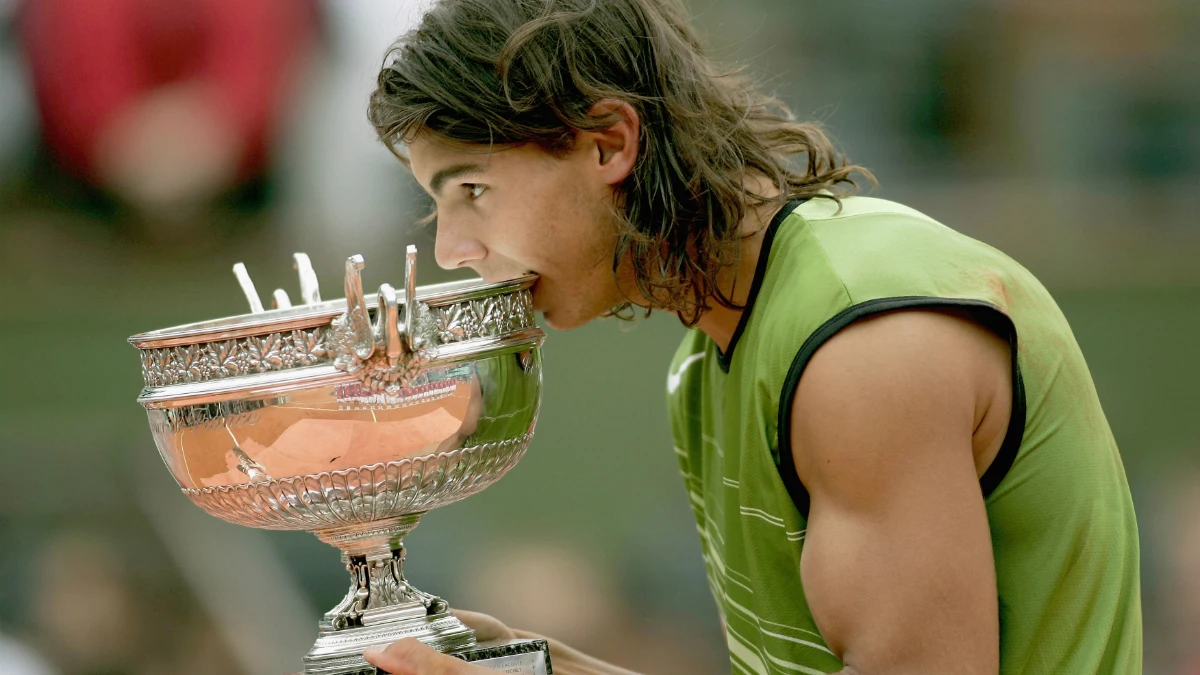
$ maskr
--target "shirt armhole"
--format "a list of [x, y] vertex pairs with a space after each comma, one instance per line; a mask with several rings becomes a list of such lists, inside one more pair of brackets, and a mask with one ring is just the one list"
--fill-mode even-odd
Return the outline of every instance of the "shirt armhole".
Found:
[[856, 304], [840, 312], [813, 332], [799, 349], [791, 364], [781, 392], [778, 413], [777, 466], [782, 480], [800, 514], [807, 520], [810, 506], [810, 498], [796, 471], [790, 440], [791, 432], [791, 411], [799, 381], [807, 364], [817, 349], [842, 329], [856, 321], [880, 313], [905, 309], [961, 308], [966, 310], [980, 323], [1006, 340], [1011, 352], [1013, 395], [1010, 420], [1000, 450], [979, 481], [985, 499], [999, 486], [1013, 464], [1023, 439], [1026, 413], [1025, 392], [1018, 359], [1016, 328], [1010, 317], [995, 305], [985, 301], [916, 296], [875, 299]]

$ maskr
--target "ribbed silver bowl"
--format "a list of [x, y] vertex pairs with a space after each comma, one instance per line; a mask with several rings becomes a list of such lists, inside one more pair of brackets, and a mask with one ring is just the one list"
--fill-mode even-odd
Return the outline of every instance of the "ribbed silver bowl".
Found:
[[426, 511], [464, 498], [493, 484], [519, 461], [532, 437], [540, 404], [542, 331], [535, 326], [531, 295], [536, 276], [494, 284], [470, 281], [416, 288], [415, 251], [410, 250], [404, 291], [384, 284], [377, 295], [364, 296], [359, 275], [364, 265], [359, 255], [347, 260], [346, 299], [322, 302], [306, 255], [296, 254], [304, 303], [293, 307], [283, 291], [275, 291], [277, 309], [263, 310], [243, 267], [235, 268], [254, 310], [250, 314], [134, 335], [129, 341], [140, 350], [145, 387], [137, 400], [146, 408], [157, 449], [186, 496], [207, 512], [232, 523], [259, 528], [308, 531], [340, 549], [353, 581], [345, 599], [321, 620], [317, 642], [305, 659], [305, 673], [347, 673], [368, 667], [360, 655], [365, 648], [411, 635], [447, 652], [474, 644], [474, 634], [450, 614], [444, 601], [411, 587], [403, 575], [404, 538]]

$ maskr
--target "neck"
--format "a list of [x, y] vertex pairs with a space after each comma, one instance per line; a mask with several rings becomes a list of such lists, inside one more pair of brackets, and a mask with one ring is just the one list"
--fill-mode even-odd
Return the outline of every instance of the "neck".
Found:
[[[756, 269], [763, 247], [767, 228], [779, 208], [774, 201], [747, 210], [740, 227], [743, 237], [737, 262], [718, 273], [717, 281], [720, 289], [736, 305], [743, 306], [747, 303]], [[727, 352], [737, 326], [745, 310], [725, 307], [713, 300], [695, 326], [710, 337], [722, 352]]]

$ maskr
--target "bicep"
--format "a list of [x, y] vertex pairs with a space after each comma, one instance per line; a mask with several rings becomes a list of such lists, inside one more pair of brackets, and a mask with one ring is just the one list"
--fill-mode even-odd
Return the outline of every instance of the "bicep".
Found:
[[998, 669], [998, 611], [990, 532], [972, 453], [972, 435], [978, 415], [971, 346], [951, 323], [959, 319], [925, 313], [903, 313], [853, 325], [817, 351], [801, 379], [792, 410], [792, 447], [798, 474], [812, 497], [801, 571], [809, 605], [825, 639], [846, 665], [861, 673], [995, 673]]

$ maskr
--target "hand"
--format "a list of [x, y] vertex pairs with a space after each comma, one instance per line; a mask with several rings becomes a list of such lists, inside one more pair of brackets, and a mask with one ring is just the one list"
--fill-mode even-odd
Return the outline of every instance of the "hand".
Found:
[[363, 655], [370, 664], [391, 675], [481, 675], [495, 673], [491, 670], [470, 664], [454, 657], [443, 654], [413, 638], [406, 638], [390, 645], [385, 648], [377, 646], [368, 648]]
[[535, 637], [531, 634], [517, 631], [509, 627], [499, 620], [489, 615], [480, 613], [462, 610], [453, 610], [453, 614], [461, 621], [476, 632], [476, 638], [478, 642], [485, 642], [495, 640], [506, 640]]
[[[368, 662], [385, 672], [395, 675], [467, 675], [495, 672], [440, 653], [415, 639], [410, 638], [391, 644], [385, 648], [377, 647], [367, 650], [364, 655]], [[519, 637], [515, 631], [490, 615], [455, 609], [454, 615], [475, 631], [477, 642], [513, 639]]]

